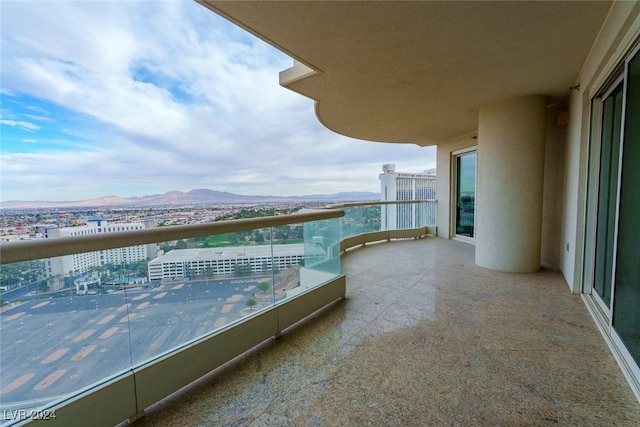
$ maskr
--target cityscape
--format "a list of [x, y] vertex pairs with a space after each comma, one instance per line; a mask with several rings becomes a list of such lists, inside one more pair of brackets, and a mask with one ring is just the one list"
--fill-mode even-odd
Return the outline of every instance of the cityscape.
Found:
[[[207, 190], [193, 190], [187, 193], [169, 192], [162, 195], [128, 199], [114, 197], [102, 198], [92, 201], [62, 203], [60, 207], [42, 207], [20, 208], [22, 202], [13, 202], [0, 209], [0, 242], [11, 242], [151, 228], [290, 214], [306, 209], [322, 208], [338, 203], [383, 200], [403, 201], [435, 199], [435, 169], [419, 173], [396, 172], [394, 164], [385, 164], [379, 177], [382, 193], [343, 193], [302, 197], [298, 200], [265, 196], [244, 196]], [[173, 250], [225, 247], [263, 246], [273, 243], [280, 245], [298, 245], [303, 242], [302, 227], [287, 226], [273, 234], [259, 230], [190, 241], [176, 241], [130, 248], [113, 249], [97, 253], [78, 254], [54, 259], [4, 265], [0, 270], [0, 299], [3, 303], [18, 300], [28, 295], [74, 288], [76, 293], [87, 293], [90, 287], [103, 289], [101, 284], [122, 285], [122, 278], [137, 283], [174, 278], [176, 274], [173, 261], [173, 272], [162, 270], [160, 259]], [[201, 276], [214, 270], [220, 275], [246, 273], [247, 265], [254, 265], [248, 273], [263, 271], [273, 267], [270, 262], [265, 264], [266, 256], [258, 255], [256, 259], [242, 263], [213, 254], [217, 261], [201, 260], [202, 266], [193, 268], [193, 274]], [[367, 224], [374, 227], [413, 227], [420, 215], [409, 206], [399, 206], [393, 210], [367, 210]], [[300, 264], [304, 249], [299, 247], [293, 252], [285, 255], [291, 263], [291, 256]], [[239, 202], [251, 200], [255, 203], [215, 204], [211, 200], [222, 200]], [[180, 268], [180, 277], [189, 277], [192, 272]], [[80, 207], [78, 206], [106, 203], [114, 206]], [[136, 200], [140, 206], [126, 206]], [[150, 265], [155, 266], [155, 272], [147, 270]], [[50, 202], [39, 202], [40, 206], [45, 206]], [[211, 268], [220, 262], [221, 268]]]

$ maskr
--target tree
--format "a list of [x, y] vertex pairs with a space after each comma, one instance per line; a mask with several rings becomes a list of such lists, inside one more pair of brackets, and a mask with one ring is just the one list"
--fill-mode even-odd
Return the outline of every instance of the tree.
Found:
[[251, 265], [248, 263], [243, 263], [239, 264], [234, 265], [234, 275], [239, 276], [251, 274], [252, 270]]
[[249, 298], [246, 302], [245, 304], [251, 311], [257, 305], [257, 301], [253, 298]]
[[208, 285], [209, 282], [208, 281], [210, 277], [214, 275], [214, 271], [212, 267], [210, 266], [206, 266], [205, 268], [205, 272], [204, 272], [206, 279], [206, 284]]
[[271, 286], [270, 283], [266, 282], [262, 282], [258, 284], [258, 287], [262, 292], [266, 292], [269, 288], [270, 290]]

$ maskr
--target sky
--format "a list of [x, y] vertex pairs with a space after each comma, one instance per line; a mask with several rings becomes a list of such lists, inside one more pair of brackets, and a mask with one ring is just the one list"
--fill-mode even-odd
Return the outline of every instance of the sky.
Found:
[[397, 171], [418, 172], [435, 167], [435, 148], [423, 148], [410, 144], [385, 144], [351, 139], [332, 132], [320, 124], [315, 115], [313, 101], [279, 86], [278, 73], [294, 64], [291, 58], [193, 1], [59, 1], [1, 0], [0, 105], [0, 201], [56, 201], [85, 200], [105, 196], [131, 197], [203, 188], [247, 195], [290, 195], [323, 194], [347, 191], [380, 191], [379, 174], [384, 163], [395, 163]]

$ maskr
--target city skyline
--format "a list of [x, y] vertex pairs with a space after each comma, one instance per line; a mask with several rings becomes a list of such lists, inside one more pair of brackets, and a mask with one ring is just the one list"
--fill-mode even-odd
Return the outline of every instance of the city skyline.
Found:
[[262, 194], [285, 196], [352, 191], [379, 191], [378, 174], [383, 163], [396, 163], [402, 171], [418, 172], [435, 167], [435, 149], [402, 144], [385, 144], [356, 140], [335, 134], [322, 126], [315, 116], [313, 101], [278, 86], [278, 73], [292, 65], [292, 59], [193, 2], [58, 2], [55, 7], [46, 7], [46, 3], [14, 2], [2, 3], [2, 107], [0, 111], [1, 152], [0, 201], [17, 200], [85, 200], [110, 195], [129, 197], [203, 188], [245, 195]]

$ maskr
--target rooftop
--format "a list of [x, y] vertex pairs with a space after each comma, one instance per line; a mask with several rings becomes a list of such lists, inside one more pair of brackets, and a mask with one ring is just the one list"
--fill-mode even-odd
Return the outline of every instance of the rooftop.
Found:
[[224, 260], [242, 258], [258, 258], [274, 256], [279, 257], [285, 256], [316, 255], [324, 254], [323, 248], [307, 244], [299, 243], [300, 244], [272, 245], [230, 246], [211, 248], [185, 249], [173, 250], [153, 260], [152, 262], [186, 262], [216, 260]]

